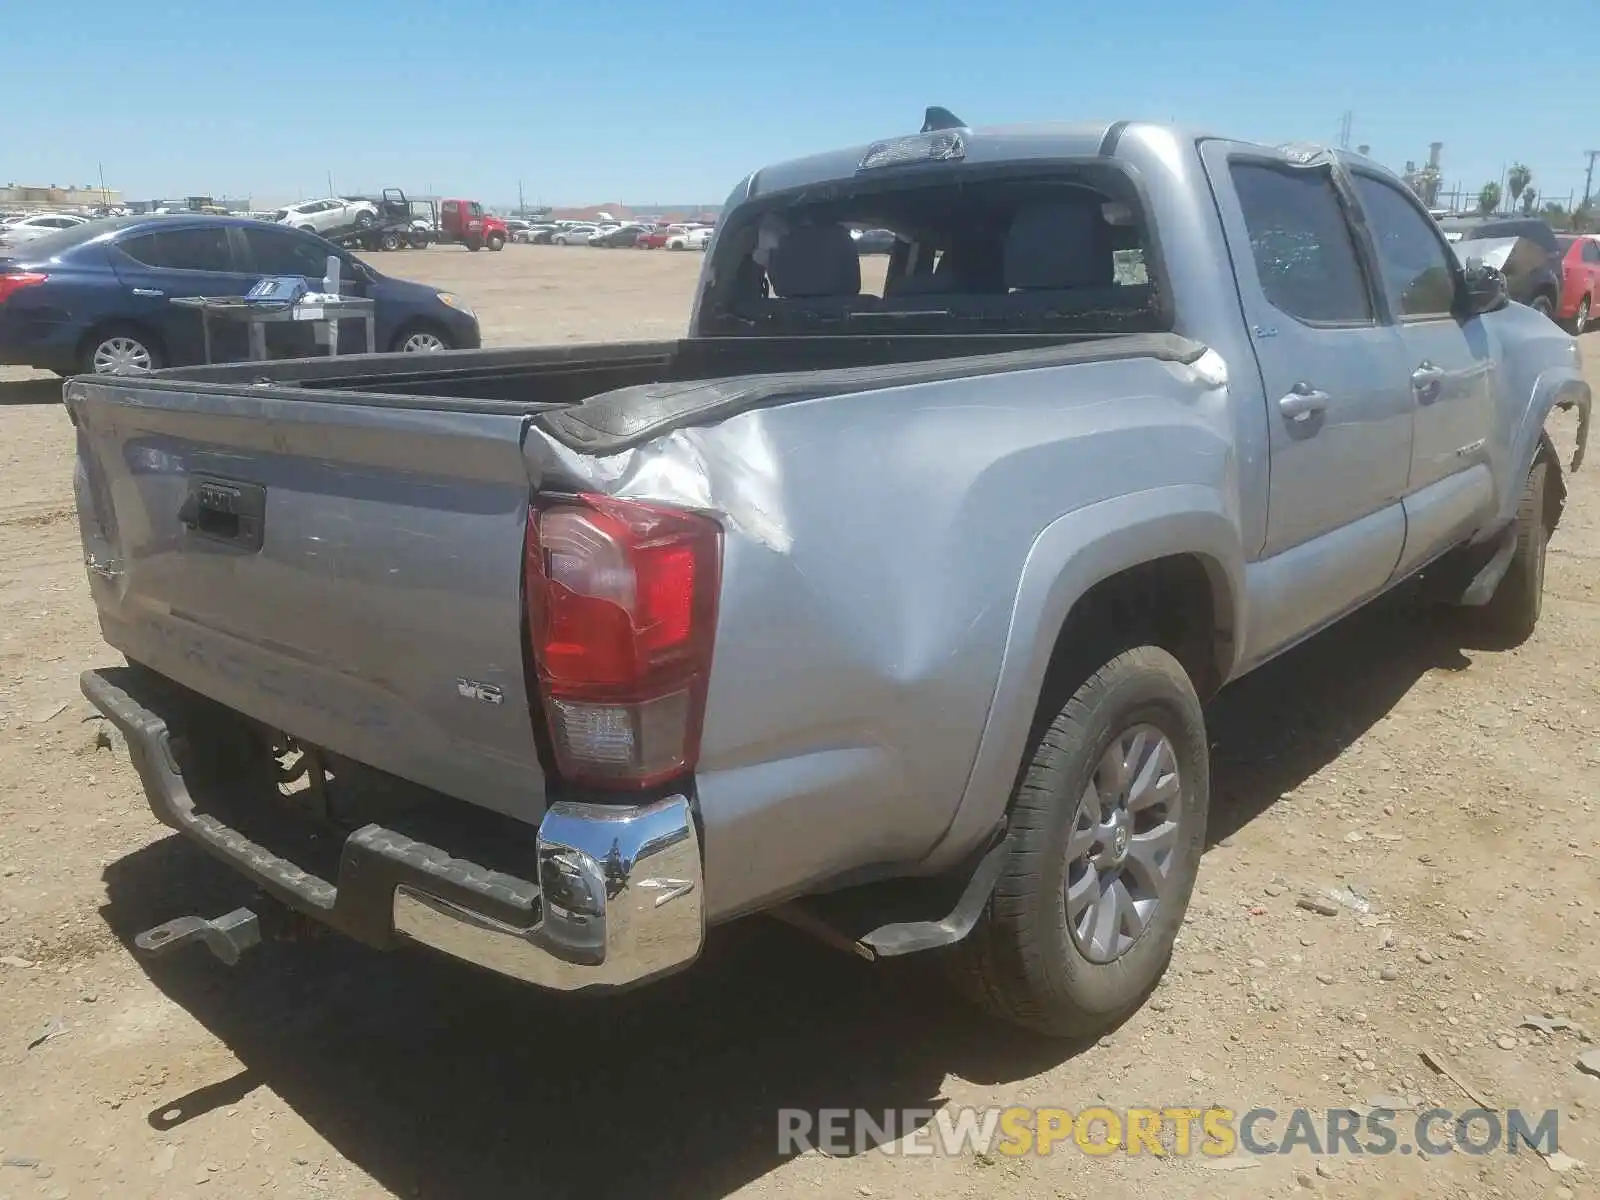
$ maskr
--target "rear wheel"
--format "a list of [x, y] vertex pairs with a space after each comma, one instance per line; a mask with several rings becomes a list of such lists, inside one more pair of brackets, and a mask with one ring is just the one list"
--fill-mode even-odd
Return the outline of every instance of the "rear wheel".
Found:
[[419, 231], [409, 234], [409, 244], [412, 249], [420, 250], [426, 248], [429, 239], [426, 234]]
[[474, 237], [466, 239], [465, 244], [467, 249], [472, 252], [477, 252], [481, 250], [484, 244], [482, 240]]
[[1003, 1020], [1053, 1036], [1089, 1036], [1115, 1023], [1140, 1003], [1164, 972], [1194, 884], [1204, 840], [1209, 794], [1208, 744], [1200, 702], [1184, 667], [1167, 651], [1146, 644], [1111, 657], [1078, 686], [1041, 734], [1014, 798], [1009, 823], [1010, 857], [977, 927], [950, 955], [955, 980], [964, 992]]
[[139, 375], [165, 366], [161, 348], [154, 338], [137, 326], [109, 326], [94, 333], [86, 341], [79, 361], [82, 373], [109, 375]]
[[380, 238], [380, 248], [385, 251], [398, 251], [403, 244], [399, 234], [393, 231], [387, 231]]
[[356, 214], [355, 223], [358, 228], [369, 228], [374, 224], [376, 219], [372, 213], [365, 211], [361, 211]]
[[1540, 293], [1530, 301], [1530, 307], [1554, 321], [1555, 302], [1549, 295]]

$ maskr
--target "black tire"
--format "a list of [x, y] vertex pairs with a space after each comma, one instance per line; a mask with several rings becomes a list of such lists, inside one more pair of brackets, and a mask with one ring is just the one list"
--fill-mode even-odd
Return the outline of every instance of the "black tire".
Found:
[[505, 243], [504, 238], [497, 234], [490, 236], [487, 241], [487, 248], [492, 252], [498, 252], [504, 249]]
[[1475, 619], [1501, 646], [1515, 646], [1524, 643], [1534, 631], [1542, 611], [1542, 597], [1549, 532], [1546, 499], [1547, 478], [1550, 465], [1541, 449], [1527, 477], [1515, 520], [1516, 546], [1510, 566], [1487, 604], [1476, 610]]
[[379, 245], [381, 250], [391, 252], [400, 250], [403, 244], [399, 233], [392, 231], [387, 231], [380, 236]]
[[376, 218], [372, 213], [365, 211], [359, 211], [355, 217], [355, 225], [359, 228], [363, 229], [371, 227], [376, 222]]
[[[1165, 970], [1192, 891], [1204, 843], [1209, 795], [1209, 756], [1204, 717], [1193, 683], [1179, 662], [1163, 649], [1146, 645], [1124, 651], [1095, 669], [1073, 692], [1040, 735], [1013, 799], [1008, 833], [1014, 848], [977, 927], [948, 957], [956, 986], [995, 1016], [1048, 1036], [1090, 1037], [1112, 1026], [1140, 1004]], [[1148, 925], [1120, 955], [1106, 962], [1094, 962], [1081, 947], [1067, 917], [1068, 838], [1079, 815], [1079, 798], [1094, 785], [1101, 756], [1123, 733], [1139, 725], [1154, 726], [1170, 743], [1177, 766], [1179, 792], [1168, 810], [1177, 826], [1162, 890]]]
[[429, 242], [428, 236], [420, 232], [414, 232], [409, 235], [409, 244], [412, 249], [421, 250], [426, 248]]
[[1546, 294], [1542, 293], [1533, 297], [1529, 302], [1529, 306], [1554, 321], [1555, 305], [1553, 298]]
[[478, 238], [468, 238], [465, 242], [466, 248], [471, 252], [477, 252], [481, 250], [484, 244], [482, 240]]

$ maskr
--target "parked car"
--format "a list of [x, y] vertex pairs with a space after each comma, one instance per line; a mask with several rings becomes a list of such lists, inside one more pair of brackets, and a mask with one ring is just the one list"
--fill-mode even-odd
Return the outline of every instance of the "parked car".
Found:
[[671, 237], [686, 233], [689, 227], [682, 225], [666, 225], [656, 227], [641, 235], [634, 243], [636, 248], [649, 249], [661, 249]]
[[75, 228], [89, 223], [86, 218], [62, 213], [44, 213], [19, 217], [0, 226], [0, 254], [18, 248], [31, 241], [63, 230]]
[[639, 224], [625, 224], [608, 230], [600, 230], [590, 236], [588, 244], [595, 247], [606, 248], [631, 248], [639, 237], [649, 231]]
[[664, 241], [664, 248], [668, 250], [705, 250], [713, 232], [712, 228], [700, 226], [686, 227], [682, 232], [672, 234]]
[[1541, 218], [1492, 216], [1488, 217], [1453, 217], [1438, 222], [1461, 258], [1476, 257], [1505, 274], [1511, 299], [1530, 306], [1555, 321], [1562, 282], [1562, 249], [1551, 226]]
[[369, 200], [333, 197], [303, 202], [274, 211], [275, 221], [305, 232], [323, 234], [350, 228], [359, 228], [376, 225], [379, 215], [377, 205]]
[[[389, 277], [313, 234], [248, 218], [146, 216], [113, 219], [56, 233], [0, 258], [0, 363], [71, 373], [129, 374], [204, 361], [199, 314], [169, 302], [179, 296], [243, 296], [264, 276], [297, 275], [319, 283], [330, 255], [339, 257], [345, 292], [376, 300], [376, 343], [384, 351], [415, 351], [478, 347], [478, 323], [468, 303], [452, 293]], [[314, 353], [309, 325], [270, 327], [268, 350], [280, 355]], [[224, 360], [247, 355], [244, 327], [236, 322], [217, 323], [215, 355]], [[341, 351], [356, 353], [366, 348], [360, 322], [340, 323]]]
[[[746, 176], [701, 273], [685, 340], [447, 355], [446, 362], [354, 359], [332, 384], [313, 361], [168, 374], [148, 387], [82, 377], [67, 384], [85, 574], [105, 638], [130, 664], [87, 673], [84, 694], [123, 733], [155, 814], [279, 904], [380, 949], [416, 943], [560, 991], [636, 985], [693, 963], [711, 926], [769, 910], [866, 959], [939, 952], [959, 985], [1001, 1017], [1048, 1034], [1093, 1037], [1143, 1002], [1169, 963], [1207, 840], [1210, 744], [1205, 698], [1419, 573], [1430, 596], [1466, 606], [1504, 645], [1529, 636], [1540, 614], [1546, 544], [1564, 508], [1563, 468], [1543, 427], [1553, 407], [1591, 408], [1574, 338], [1509, 298], [1499, 271], [1461, 263], [1403, 182], [1358, 154], [1238, 143], [1165, 126], [1125, 122], [918, 133], [786, 163]], [[261, 939], [262, 907], [183, 915], [137, 935], [145, 953], [201, 942], [230, 962]], [[849, 224], [869, 222], [904, 237], [879, 294], [866, 293]], [[300, 764], [315, 805], [277, 802], [284, 761]], [[1148, 283], [1117, 283], [1116, 254], [1142, 256]]]
[[859, 254], [889, 254], [893, 249], [897, 239], [895, 233], [889, 229], [851, 229], [851, 235]]
[[1590, 325], [1596, 304], [1600, 302], [1600, 235], [1561, 235], [1557, 240], [1562, 252], [1563, 285], [1556, 315], [1574, 335], [1582, 334]]
[[551, 237], [551, 244], [567, 246], [580, 245], [586, 245], [590, 237], [599, 232], [599, 227], [592, 225], [574, 225], [554, 232]]
[[559, 227], [552, 223], [540, 223], [532, 226], [528, 231], [526, 239], [530, 244], [551, 244], [551, 240], [554, 234], [559, 231]]

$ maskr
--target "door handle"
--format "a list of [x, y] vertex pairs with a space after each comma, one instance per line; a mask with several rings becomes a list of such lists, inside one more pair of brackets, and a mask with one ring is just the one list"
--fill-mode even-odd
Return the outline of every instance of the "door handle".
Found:
[[1290, 392], [1279, 399], [1278, 404], [1281, 413], [1286, 417], [1296, 422], [1307, 422], [1315, 414], [1323, 412], [1327, 407], [1331, 398], [1328, 393], [1314, 388], [1303, 382], [1294, 385]]
[[1422, 403], [1430, 403], [1437, 397], [1447, 372], [1443, 369], [1425, 360], [1411, 374], [1411, 385]]
[[132, 293], [137, 296], [150, 297], [161, 297], [165, 295], [164, 291], [157, 289], [137, 288], [132, 288]]

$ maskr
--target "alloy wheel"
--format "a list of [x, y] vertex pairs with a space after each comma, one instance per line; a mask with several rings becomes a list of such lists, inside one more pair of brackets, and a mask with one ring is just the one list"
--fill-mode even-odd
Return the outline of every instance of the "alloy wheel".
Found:
[[1126, 954], [1155, 918], [1179, 842], [1182, 786], [1175, 749], [1166, 734], [1151, 724], [1136, 724], [1117, 735], [1103, 753], [1079, 803], [1068, 838], [1065, 895], [1068, 923], [1080, 952], [1093, 963], [1108, 963]]

